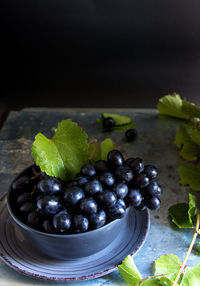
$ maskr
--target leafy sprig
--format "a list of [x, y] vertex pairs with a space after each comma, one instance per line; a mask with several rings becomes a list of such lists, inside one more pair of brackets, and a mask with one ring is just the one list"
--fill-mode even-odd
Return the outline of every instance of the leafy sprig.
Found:
[[[198, 235], [200, 234], [200, 210], [197, 215], [196, 226], [194, 234], [191, 242], [190, 247], [189, 247], [184, 260], [174, 281], [173, 286], [176, 286], [182, 274], [184, 274], [183, 277], [182, 281], [180, 285], [183, 286], [187, 285], [188, 277], [191, 285], [197, 286], [200, 280], [200, 264], [198, 264], [192, 268], [188, 268], [186, 267], [186, 263], [193, 248]], [[185, 269], [185, 273], [183, 273], [184, 271]]]
[[159, 99], [158, 106], [158, 110], [159, 114], [179, 118], [184, 120], [177, 131], [174, 143], [178, 147], [178, 151], [181, 157], [190, 162], [183, 162], [180, 164], [179, 171], [180, 183], [183, 185], [189, 185], [192, 190], [196, 191], [200, 191], [200, 166], [199, 162], [200, 156], [200, 107], [181, 98], [178, 94], [174, 93], [175, 94], [165, 96]]
[[186, 264], [193, 248], [198, 235], [200, 235], [200, 210], [196, 216], [196, 224], [195, 229], [192, 240], [189, 247], [184, 259], [183, 264], [176, 255], [168, 254], [157, 259], [154, 263], [154, 272], [153, 276], [150, 276], [142, 278], [142, 277], [135, 264], [131, 256], [126, 257], [122, 263], [118, 267], [120, 275], [122, 276], [129, 286], [152, 286], [156, 285], [160, 286], [164, 285], [168, 286], [199, 286], [200, 278], [200, 263], [192, 267], [188, 267]]
[[94, 160], [105, 159], [109, 151], [115, 148], [115, 144], [111, 139], [107, 138], [103, 142], [99, 143], [94, 138], [89, 140], [88, 136], [84, 130], [75, 122], [70, 119], [66, 119], [58, 123], [58, 125], [55, 131], [55, 135], [50, 139], [41, 133], [39, 133], [35, 136], [35, 140], [32, 146], [32, 155], [35, 161], [36, 165], [38, 165], [42, 171], [46, 173], [47, 175], [52, 176], [66, 180], [72, 179], [80, 170], [82, 166], [90, 161], [93, 162]]
[[173, 223], [179, 228], [194, 228], [193, 219], [197, 214], [198, 213], [197, 202], [197, 197], [189, 193], [189, 203], [179, 203], [174, 205], [170, 207], [168, 211], [169, 215], [171, 218]]
[[115, 122], [115, 126], [112, 127], [112, 130], [115, 131], [125, 131], [134, 127], [135, 125], [134, 121], [128, 116], [118, 114], [114, 113], [102, 113], [100, 118], [97, 121], [103, 130], [103, 121], [104, 119], [109, 117], [113, 118], [114, 122]]

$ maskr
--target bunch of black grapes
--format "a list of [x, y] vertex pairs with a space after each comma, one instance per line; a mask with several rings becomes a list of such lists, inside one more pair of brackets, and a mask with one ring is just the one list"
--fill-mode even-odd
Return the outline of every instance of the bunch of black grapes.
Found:
[[48, 233], [65, 234], [79, 233], [99, 228], [112, 221], [124, 217], [127, 207], [131, 206], [140, 211], [144, 211], [147, 207], [152, 210], [156, 210], [160, 208], [160, 197], [162, 193], [162, 188], [155, 180], [158, 174], [156, 167], [152, 165], [144, 165], [142, 158], [129, 158], [124, 160], [122, 153], [118, 150], [113, 150], [108, 153], [107, 160], [98, 160], [93, 165], [87, 164], [82, 167], [79, 174], [72, 181], [64, 181], [47, 175], [40, 171], [34, 174], [24, 174], [20, 177], [12, 184], [12, 188], [16, 195], [14, 208], [16, 212], [17, 217], [27, 225], [37, 230]]

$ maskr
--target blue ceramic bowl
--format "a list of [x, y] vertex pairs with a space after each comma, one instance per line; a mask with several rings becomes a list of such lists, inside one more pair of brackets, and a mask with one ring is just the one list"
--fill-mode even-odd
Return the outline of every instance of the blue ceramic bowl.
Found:
[[[9, 213], [16, 225], [20, 230], [26, 240], [38, 251], [43, 253], [48, 256], [59, 259], [75, 259], [84, 257], [92, 255], [104, 249], [115, 240], [116, 240], [120, 232], [125, 230], [129, 221], [130, 213], [134, 211], [131, 207], [127, 208], [126, 214], [122, 219], [118, 219], [111, 222], [98, 229], [89, 231], [84, 233], [74, 234], [55, 234], [45, 233], [34, 229], [28, 226], [18, 219], [15, 213], [15, 199], [14, 190], [10, 187], [8, 192], [7, 199], [7, 205]], [[20, 174], [15, 180], [19, 177], [31, 170], [33, 166], [31, 166]]]

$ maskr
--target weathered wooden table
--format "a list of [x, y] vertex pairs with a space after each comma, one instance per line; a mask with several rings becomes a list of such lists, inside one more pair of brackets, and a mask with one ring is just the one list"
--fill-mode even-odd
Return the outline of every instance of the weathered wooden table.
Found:
[[[136, 127], [138, 131], [138, 137], [133, 143], [126, 143], [124, 136], [124, 132], [102, 132], [96, 121], [105, 109], [59, 109], [31, 108], [20, 111], [12, 111], [9, 115], [0, 133], [0, 197], [6, 194], [9, 185], [16, 175], [25, 168], [32, 164], [33, 160], [31, 156], [30, 149], [35, 136], [39, 131], [49, 137], [53, 137], [54, 129], [59, 121], [63, 119], [70, 118], [79, 123], [89, 135], [100, 140], [109, 137], [113, 140], [128, 157], [133, 156], [139, 156], [143, 158], [146, 164], [152, 164], [156, 165], [159, 171], [158, 181], [163, 186], [164, 192], [162, 198], [162, 206], [160, 210], [155, 212], [151, 211], [151, 228], [147, 239], [143, 247], [134, 257], [135, 262], [141, 272], [144, 276], [150, 275], [152, 269], [153, 261], [159, 257], [168, 253], [177, 254], [182, 261], [192, 237], [192, 231], [178, 230], [170, 225], [168, 218], [168, 208], [173, 204], [180, 202], [187, 201], [187, 187], [179, 186], [178, 167], [180, 159], [177, 153], [176, 147], [173, 143], [175, 133], [179, 125], [179, 121], [171, 118], [158, 118], [157, 110], [137, 109], [109, 109], [109, 112], [114, 112], [130, 116], [136, 123]], [[55, 283], [37, 280], [23, 275], [11, 269], [2, 260], [0, 263], [0, 286], [23, 285], [55, 285]], [[125, 285], [117, 270], [112, 273], [103, 277], [88, 281], [79, 282], [75, 285]], [[188, 264], [193, 265], [199, 261], [199, 257], [191, 254]], [[63, 283], [58, 285], [70, 285], [73, 283]]]

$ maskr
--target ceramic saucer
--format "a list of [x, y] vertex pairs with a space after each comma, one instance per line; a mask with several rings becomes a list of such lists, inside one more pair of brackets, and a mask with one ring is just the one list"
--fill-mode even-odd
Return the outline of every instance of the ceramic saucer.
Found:
[[92, 279], [103, 276], [117, 269], [117, 265], [121, 263], [126, 256], [130, 254], [135, 254], [142, 246], [146, 240], [150, 224], [150, 216], [148, 210], [141, 212], [134, 209], [131, 211], [127, 225], [122, 230], [115, 240], [107, 247], [101, 251], [93, 255], [79, 259], [61, 260], [57, 260], [46, 257], [44, 255], [33, 250], [29, 244], [24, 238], [12, 220], [8, 212], [6, 202], [6, 195], [0, 200], [0, 256], [3, 261], [12, 268], [19, 272], [29, 276], [44, 280], [61, 282], [66, 281], [75, 281]]

